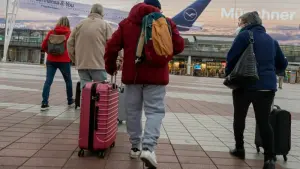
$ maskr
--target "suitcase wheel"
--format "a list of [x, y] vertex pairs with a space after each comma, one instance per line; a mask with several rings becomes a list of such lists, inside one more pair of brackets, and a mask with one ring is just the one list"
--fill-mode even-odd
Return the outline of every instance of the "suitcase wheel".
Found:
[[113, 145], [112, 143], [111, 148], [114, 148], [115, 146], [115, 142], [113, 142]]
[[287, 155], [283, 155], [284, 161], [287, 162], [288, 158], [287, 159]]
[[118, 124], [122, 124], [123, 122], [123, 121], [118, 119]]
[[80, 157], [84, 157], [84, 150], [82, 148], [78, 153], [79, 158]]
[[100, 158], [104, 158], [105, 156], [105, 151], [100, 151], [98, 154], [99, 159]]

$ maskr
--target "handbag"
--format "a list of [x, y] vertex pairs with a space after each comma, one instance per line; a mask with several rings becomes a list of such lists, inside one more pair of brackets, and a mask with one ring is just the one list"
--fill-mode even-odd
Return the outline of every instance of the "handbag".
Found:
[[244, 88], [251, 85], [255, 84], [259, 79], [259, 77], [257, 67], [257, 63], [255, 55], [253, 45], [254, 47], [254, 41], [253, 32], [249, 30], [248, 32], [249, 34], [249, 44], [242, 54], [238, 61], [233, 70], [225, 79], [223, 84], [229, 88], [232, 89]]

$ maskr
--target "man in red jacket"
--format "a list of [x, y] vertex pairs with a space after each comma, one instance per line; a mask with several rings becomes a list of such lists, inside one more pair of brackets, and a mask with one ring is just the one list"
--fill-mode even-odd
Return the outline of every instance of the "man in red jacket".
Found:
[[[140, 36], [142, 21], [143, 17], [153, 12], [160, 12], [161, 6], [158, 0], [145, 0], [144, 3], [140, 3], [134, 6], [131, 10], [128, 17], [121, 22], [117, 31], [113, 34], [111, 39], [107, 42], [105, 57], [106, 71], [112, 76], [117, 70], [116, 62], [119, 50], [124, 49], [124, 54], [122, 76], [122, 82], [126, 85], [125, 92], [125, 97], [127, 117], [127, 129], [132, 147], [129, 155], [133, 158], [137, 158], [140, 156], [141, 160], [150, 168], [155, 168], [157, 164], [156, 157], [154, 152], [157, 141], [160, 135], [160, 129], [165, 113], [165, 109], [164, 100], [166, 92], [166, 86], [169, 82], [169, 72], [167, 63], [163, 66], [156, 66], [149, 64], [145, 61], [139, 64], [135, 64], [137, 44]], [[181, 53], [184, 48], [184, 40], [180, 35], [175, 24], [169, 19], [168, 19], [171, 25], [173, 46], [174, 50], [174, 55]], [[141, 120], [143, 107], [147, 119], [144, 132], [144, 136], [142, 139], [142, 124]], [[140, 150], [142, 147], [142, 153]]]

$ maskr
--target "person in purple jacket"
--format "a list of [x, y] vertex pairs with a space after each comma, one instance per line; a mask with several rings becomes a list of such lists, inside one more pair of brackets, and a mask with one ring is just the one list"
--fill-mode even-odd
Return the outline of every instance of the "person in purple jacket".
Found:
[[261, 137], [263, 142], [263, 147], [265, 151], [265, 163], [263, 169], [275, 169], [274, 137], [273, 131], [269, 122], [269, 117], [277, 88], [277, 79], [276, 74], [280, 72], [284, 72], [288, 64], [287, 60], [284, 55], [277, 41], [272, 38], [271, 36], [266, 33], [266, 29], [262, 25], [262, 21], [257, 12], [249, 12], [242, 15], [239, 19], [237, 34], [232, 46], [227, 55], [226, 76], [231, 73], [240, 57], [249, 44], [249, 30], [253, 32], [254, 40], [254, 52], [256, 57], [258, 70], [259, 79], [256, 84], [234, 90], [233, 91], [234, 119], [234, 133], [236, 144], [235, 149], [231, 150], [231, 154], [242, 159], [245, 159], [244, 136], [245, 122], [249, 106], [252, 102], [255, 113], [256, 121], [259, 128]]

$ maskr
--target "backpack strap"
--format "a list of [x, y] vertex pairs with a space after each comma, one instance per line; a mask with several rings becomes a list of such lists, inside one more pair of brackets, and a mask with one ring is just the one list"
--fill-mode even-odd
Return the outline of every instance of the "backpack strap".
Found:
[[252, 44], [254, 44], [254, 39], [253, 32], [250, 30], [248, 30], [249, 36], [249, 42]]
[[144, 55], [144, 46], [147, 41], [146, 32], [147, 34], [147, 24], [148, 16], [145, 16], [142, 21], [141, 30], [138, 42], [136, 48], [136, 55], [135, 62], [136, 64], [140, 63], [143, 59]]
[[169, 31], [172, 38], [172, 31], [171, 24], [168, 20], [167, 18], [166, 21], [168, 25]]

